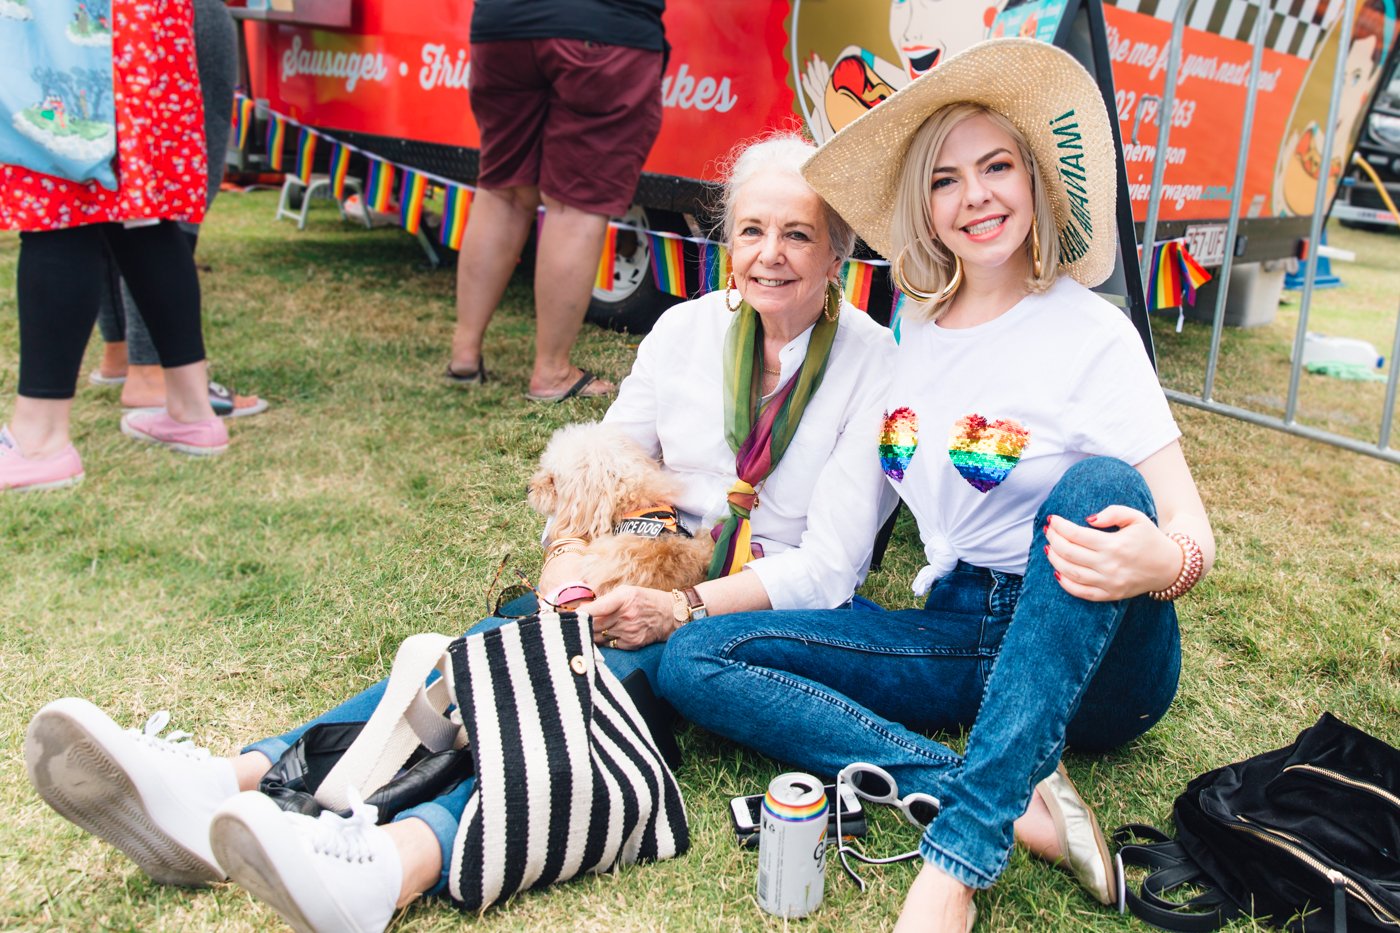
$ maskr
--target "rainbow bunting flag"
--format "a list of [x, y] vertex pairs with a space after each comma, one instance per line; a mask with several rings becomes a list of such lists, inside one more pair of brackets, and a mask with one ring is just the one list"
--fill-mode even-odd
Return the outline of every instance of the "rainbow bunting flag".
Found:
[[336, 200], [343, 201], [345, 196], [344, 191], [350, 163], [351, 151], [347, 146], [337, 143], [333, 147], [330, 163], [330, 180], [332, 193]]
[[232, 136], [236, 146], [240, 152], [246, 149], [248, 137], [253, 123], [255, 111], [255, 104], [253, 100], [245, 96], [239, 96], [235, 103]]
[[702, 284], [703, 292], [722, 290], [726, 287], [731, 268], [728, 250], [722, 244], [706, 241], [702, 247], [702, 258], [704, 273]]
[[1173, 307], [1180, 308], [1187, 304], [1194, 305], [1197, 289], [1212, 277], [1189, 252], [1183, 240], [1175, 239], [1160, 244], [1153, 250], [1151, 271], [1147, 296], [1150, 312]]
[[366, 196], [366, 204], [372, 210], [383, 213], [388, 211], [392, 199], [395, 173], [393, 164], [371, 158], [370, 163]]
[[285, 146], [286, 128], [285, 119], [273, 113], [269, 118], [266, 139], [267, 154], [269, 167], [274, 171], [281, 171], [283, 167], [283, 154]]
[[682, 298], [686, 297], [683, 244], [680, 239], [649, 232], [647, 234], [651, 250], [650, 260], [654, 281], [659, 289], [669, 294]]
[[304, 185], [309, 185], [314, 166], [317, 135], [308, 128], [304, 127], [300, 130], [297, 148], [297, 175]]
[[907, 297], [897, 286], [893, 286], [893, 297], [889, 322], [889, 326], [896, 343], [900, 343], [902, 318], [907, 302]]
[[863, 311], [867, 311], [871, 287], [873, 279], [873, 267], [866, 263], [856, 260], [851, 260], [846, 263], [843, 276], [843, 293], [846, 301]]
[[454, 250], [460, 250], [463, 236], [472, 199], [472, 193], [469, 189], [450, 184], [446, 189], [439, 239], [440, 244]]
[[615, 279], [615, 271], [617, 252], [617, 229], [610, 223], [606, 229], [605, 240], [601, 254], [595, 278], [594, 289], [599, 290], [612, 291]]
[[404, 170], [399, 199], [399, 215], [400, 225], [408, 232], [415, 235], [419, 232], [424, 200], [426, 196], [428, 184], [426, 177], [420, 173], [412, 170]]

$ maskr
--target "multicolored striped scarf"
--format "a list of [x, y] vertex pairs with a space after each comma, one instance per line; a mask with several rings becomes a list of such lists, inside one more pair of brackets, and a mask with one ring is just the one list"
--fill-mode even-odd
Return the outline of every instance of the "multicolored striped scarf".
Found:
[[759, 506], [758, 488], [778, 464], [796, 432], [807, 405], [822, 381], [837, 330], [840, 307], [840, 293], [828, 288], [824, 313], [816, 321], [801, 368], [766, 403], [760, 404], [759, 391], [763, 361], [762, 325], [758, 315], [746, 301], [741, 303], [726, 334], [724, 350], [724, 412], [727, 442], [736, 455], [736, 481], [728, 492], [729, 516], [717, 526], [716, 542], [708, 574], [708, 580], [736, 573], [752, 558], [751, 511]]

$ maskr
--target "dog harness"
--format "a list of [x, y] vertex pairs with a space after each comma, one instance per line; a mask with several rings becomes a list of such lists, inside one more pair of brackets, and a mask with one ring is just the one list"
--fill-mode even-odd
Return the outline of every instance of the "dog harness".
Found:
[[656, 538], [664, 534], [678, 534], [688, 538], [692, 536], [691, 532], [681, 523], [678, 511], [674, 506], [660, 505], [652, 505], [625, 514], [613, 527], [613, 535], [629, 534], [647, 538]]

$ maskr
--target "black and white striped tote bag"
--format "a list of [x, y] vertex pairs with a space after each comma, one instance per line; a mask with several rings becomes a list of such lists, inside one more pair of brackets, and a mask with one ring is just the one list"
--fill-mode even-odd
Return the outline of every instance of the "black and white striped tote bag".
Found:
[[593, 647], [591, 622], [586, 614], [545, 612], [485, 633], [464, 635], [449, 646], [455, 693], [478, 773], [453, 846], [448, 891], [461, 908], [479, 912], [520, 892], [637, 862], [670, 858], [688, 849], [688, 826], [680, 791], [634, 703]]

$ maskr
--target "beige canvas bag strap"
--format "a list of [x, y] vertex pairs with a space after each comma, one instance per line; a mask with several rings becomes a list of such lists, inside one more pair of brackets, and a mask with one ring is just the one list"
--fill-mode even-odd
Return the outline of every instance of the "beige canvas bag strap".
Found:
[[[362, 732], [327, 775], [316, 792], [316, 801], [331, 809], [344, 810], [351, 805], [345, 789], [352, 786], [366, 799], [396, 775], [421, 743], [433, 752], [465, 744], [465, 730], [446, 715], [447, 707], [453, 703], [451, 668], [446, 649], [453, 639], [439, 634], [419, 634], [407, 638], [398, 649], [384, 694]], [[425, 680], [435, 668], [443, 675], [431, 685], [425, 686]]]

